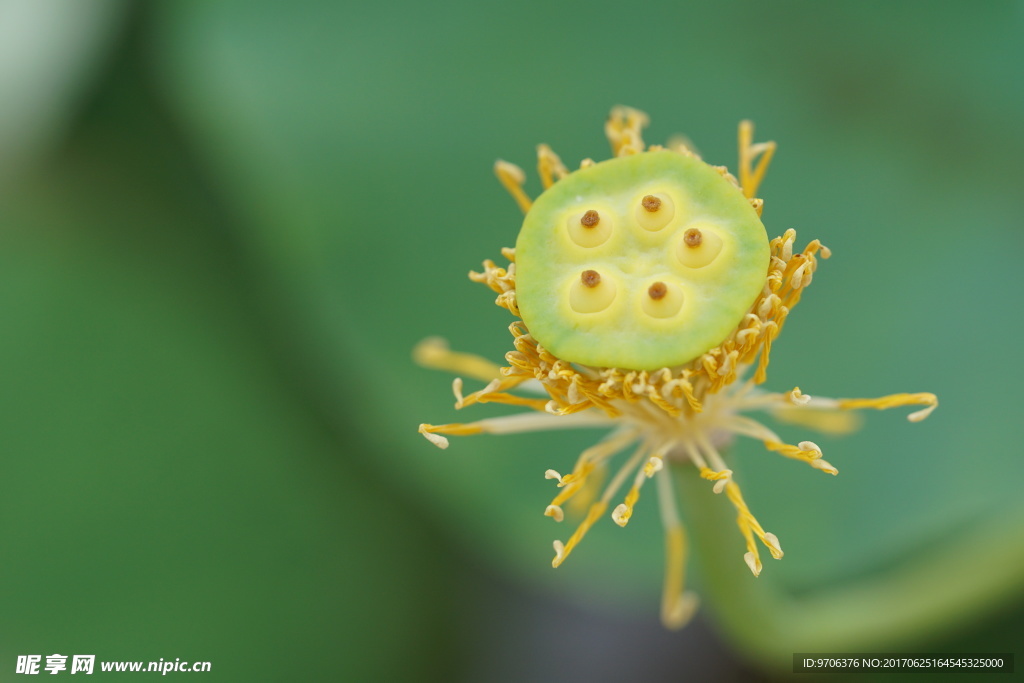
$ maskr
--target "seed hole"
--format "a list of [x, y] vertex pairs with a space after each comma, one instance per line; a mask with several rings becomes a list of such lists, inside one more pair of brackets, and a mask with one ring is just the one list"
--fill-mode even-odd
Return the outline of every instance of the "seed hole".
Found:
[[596, 270], [584, 270], [581, 275], [581, 282], [587, 287], [594, 288], [601, 282], [601, 276]]
[[666, 193], [654, 193], [641, 196], [636, 204], [633, 212], [636, 224], [644, 230], [654, 233], [660, 231], [671, 223], [675, 215], [675, 208], [672, 198]]
[[583, 226], [590, 228], [592, 228], [600, 223], [600, 216], [598, 212], [594, 210], [588, 210], [583, 215], [580, 221]]
[[659, 281], [654, 283], [648, 288], [648, 293], [652, 300], [660, 300], [666, 296], [668, 289], [664, 282]]
[[699, 229], [691, 228], [684, 233], [684, 241], [687, 246], [694, 248], [700, 246], [703, 240], [703, 236]]

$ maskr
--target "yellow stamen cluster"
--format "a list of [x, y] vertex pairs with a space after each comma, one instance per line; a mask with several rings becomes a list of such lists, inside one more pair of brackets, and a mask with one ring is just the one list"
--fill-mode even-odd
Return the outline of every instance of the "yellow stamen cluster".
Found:
[[[795, 230], [772, 240], [763, 289], [732, 333], [721, 343], [685, 365], [651, 371], [586, 366], [558, 358], [537, 342], [518, 315], [514, 249], [501, 250], [510, 263], [507, 269], [485, 260], [482, 272], [470, 272], [471, 280], [487, 285], [497, 294], [496, 303], [518, 318], [510, 325], [514, 349], [506, 354], [503, 368], [471, 355], [452, 352], [438, 339], [425, 340], [414, 353], [422, 365], [455, 372], [488, 382], [479, 390], [464, 396], [461, 379], [452, 384], [457, 408], [488, 402], [527, 407], [535, 412], [481, 420], [470, 424], [420, 425], [420, 433], [441, 448], [449, 446], [445, 435], [494, 434], [605, 425], [612, 429], [606, 439], [582, 452], [569, 475], [549, 469], [545, 474], [560, 489], [543, 513], [560, 523], [566, 516], [564, 506], [572, 501], [587, 513], [566, 542], [555, 541], [553, 567], [558, 567], [604, 514], [631, 474], [633, 480], [622, 502], [612, 508], [611, 519], [622, 528], [630, 522], [646, 480], [658, 479], [659, 508], [666, 535], [666, 572], [662, 606], [663, 622], [674, 629], [685, 624], [696, 608], [696, 597], [683, 591], [686, 548], [685, 533], [675, 508], [670, 466], [688, 462], [733, 504], [746, 548], [744, 560], [756, 577], [762, 570], [757, 541], [764, 545], [775, 560], [784, 556], [777, 536], [764, 530], [746, 504], [719, 449], [738, 435], [760, 440], [767, 449], [834, 475], [838, 473], [813, 441], [786, 444], [767, 426], [741, 413], [762, 409], [781, 420], [839, 434], [856, 425], [845, 411], [864, 408], [884, 409], [909, 405], [926, 406], [909, 417], [914, 422], [925, 418], [938, 404], [933, 393], [898, 394], [875, 399], [828, 399], [809, 396], [797, 388], [781, 393], [764, 392], [756, 386], [765, 381], [772, 345], [815, 274], [819, 258], [828, 258], [831, 252], [816, 240], [797, 252]], [[764, 202], [754, 196], [775, 150], [774, 143], [753, 144], [753, 125], [744, 121], [739, 128], [739, 182], [722, 167], [715, 167], [724, 178], [738, 186], [760, 215]], [[641, 129], [647, 123], [646, 114], [627, 108], [616, 108], [605, 126], [614, 156], [644, 153]], [[525, 213], [533, 203], [521, 188], [526, 175], [514, 165], [499, 160], [494, 170]], [[538, 146], [538, 171], [544, 188], [549, 188], [569, 172], [547, 145]], [[601, 485], [610, 460], [631, 445], [637, 446], [605, 486]], [[682, 154], [697, 156], [686, 143], [678, 142], [668, 148]], [[508, 392], [516, 388], [542, 394], [533, 398]], [[594, 163], [584, 159], [581, 169]]]

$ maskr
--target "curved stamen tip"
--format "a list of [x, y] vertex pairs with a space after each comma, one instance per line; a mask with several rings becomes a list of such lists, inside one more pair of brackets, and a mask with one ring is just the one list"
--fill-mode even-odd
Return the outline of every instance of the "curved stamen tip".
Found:
[[426, 424], [421, 424], [418, 430], [426, 439], [441, 449], [446, 449], [449, 445], [449, 440], [443, 436], [428, 431], [430, 425]]
[[747, 552], [744, 556], [744, 560], [756, 578], [760, 574], [762, 567], [760, 560], [753, 552]]
[[556, 415], [564, 415], [565, 413], [556, 401], [550, 400], [545, 404], [544, 409], [545, 413]]
[[459, 377], [453, 378], [452, 387], [453, 393], [456, 399], [455, 408], [458, 409], [462, 409], [465, 405], [465, 399], [463, 393], [463, 380]]
[[557, 568], [565, 558], [565, 545], [560, 541], [556, 539], [553, 543], [553, 547], [556, 553], [555, 557], [552, 561], [552, 567]]
[[699, 605], [699, 600], [695, 593], [687, 592], [682, 595], [672, 604], [667, 604], [663, 607], [662, 614], [662, 621], [665, 627], [672, 630], [677, 630], [685, 626], [690, 622], [697, 610]]
[[784, 554], [782, 550], [777, 536], [769, 532], [765, 532], [764, 539], [767, 544], [774, 559], [781, 559]]
[[838, 475], [838, 470], [827, 461], [819, 458], [810, 461], [809, 464], [813, 467], [833, 475]]
[[655, 473], [660, 472], [664, 465], [664, 462], [662, 458], [658, 456], [652, 456], [644, 466], [644, 474], [649, 478], [653, 477]]
[[816, 443], [809, 441], [802, 441], [798, 443], [798, 448], [803, 451], [815, 454], [811, 457], [819, 458], [822, 456], [822, 452], [820, 448]]
[[811, 401], [811, 396], [801, 392], [799, 387], [795, 387], [788, 395], [789, 401], [794, 404], [801, 406], [806, 405]]
[[562, 475], [558, 472], [552, 469], [548, 469], [545, 473], [545, 479], [553, 479], [557, 480], [561, 484], [562, 482]]
[[625, 527], [627, 525], [632, 514], [632, 509], [624, 503], [617, 506], [613, 511], [611, 516], [614, 522], [621, 527]]
[[927, 418], [938, 406], [938, 400], [933, 398], [934, 403], [923, 409], [912, 413], [908, 415], [908, 420], [912, 422], [920, 422]]
[[549, 505], [544, 512], [545, 516], [551, 517], [557, 522], [562, 522], [564, 518], [564, 513], [561, 507], [557, 505]]

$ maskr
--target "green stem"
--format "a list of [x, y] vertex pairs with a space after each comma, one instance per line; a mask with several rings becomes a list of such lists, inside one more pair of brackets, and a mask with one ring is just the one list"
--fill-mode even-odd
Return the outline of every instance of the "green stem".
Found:
[[683, 467], [678, 477], [693, 547], [692, 560], [702, 579], [702, 591], [720, 623], [742, 649], [763, 662], [778, 668], [789, 667], [794, 652], [849, 652], [888, 651], [938, 635], [977, 620], [1024, 590], [1024, 507], [999, 516], [869, 578], [854, 580], [799, 597], [787, 593], [777, 582], [752, 576], [733, 544], [722, 542], [723, 535], [736, 533], [733, 507], [710, 491], [709, 483]]

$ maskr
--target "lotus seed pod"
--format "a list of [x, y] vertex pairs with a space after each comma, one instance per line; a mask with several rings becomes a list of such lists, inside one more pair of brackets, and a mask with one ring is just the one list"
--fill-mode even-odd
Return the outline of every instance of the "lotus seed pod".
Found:
[[[538, 172], [545, 191], [535, 202], [523, 190], [525, 175], [517, 166], [498, 160], [494, 172], [526, 215], [515, 249], [502, 251], [512, 264], [506, 269], [489, 260], [469, 277], [499, 294], [494, 302], [520, 319], [508, 328], [516, 341], [502, 368], [476, 356], [448, 351], [442, 341], [426, 340], [415, 351], [421, 363], [487, 381], [482, 389], [464, 396], [461, 378], [452, 383], [458, 409], [480, 402], [527, 406], [537, 412], [485, 418], [471, 423], [421, 424], [418, 431], [438, 448], [450, 445], [445, 435], [506, 434], [554, 429], [607, 427], [607, 437], [582, 452], [570, 474], [548, 468], [544, 477], [557, 480], [559, 490], [543, 513], [559, 523], [567, 518], [562, 504], [591, 503], [567, 541], [554, 540], [553, 568], [562, 565], [632, 476], [632, 485], [610, 516], [617, 525], [626, 526], [641, 502], [641, 486], [656, 479], [658, 505], [665, 531], [666, 563], [661, 615], [666, 628], [679, 629], [693, 615], [698, 599], [685, 589], [686, 535], [676, 508], [672, 471], [691, 466], [735, 507], [737, 524], [746, 544], [743, 559], [755, 577], [763, 570], [757, 540], [778, 560], [784, 556], [777, 536], [763, 529], [746, 503], [720, 448], [737, 436], [761, 440], [767, 449], [832, 475], [839, 474], [812, 440], [788, 445], [768, 426], [745, 414], [762, 409], [790, 423], [832, 431], [845, 410], [920, 405], [907, 419], [920, 422], [939, 405], [932, 393], [894, 394], [872, 399], [839, 399], [803, 394], [799, 388], [776, 394], [756, 387], [766, 381], [771, 345], [829, 250], [816, 239], [794, 251], [795, 229], [769, 241], [759, 216], [764, 203], [755, 197], [775, 150], [774, 142], [754, 143], [752, 122], [740, 122], [738, 182], [722, 168], [705, 165], [684, 143], [646, 149], [641, 136], [647, 115], [627, 107], [615, 107], [604, 126], [615, 158], [598, 164], [586, 158], [572, 174], [547, 144], [538, 146]], [[637, 450], [617, 466], [610, 463], [635, 443]], [[716, 535], [708, 535], [706, 545], [719, 546]], [[531, 396], [510, 393], [521, 385]]]
[[756, 211], [734, 182], [696, 157], [661, 149], [620, 157], [585, 167], [566, 176], [538, 197], [526, 215], [516, 246], [516, 291], [521, 317], [537, 341], [559, 358], [584, 365], [649, 371], [687, 363], [722, 342], [735, 329], [763, 289], [769, 264], [769, 241]]

